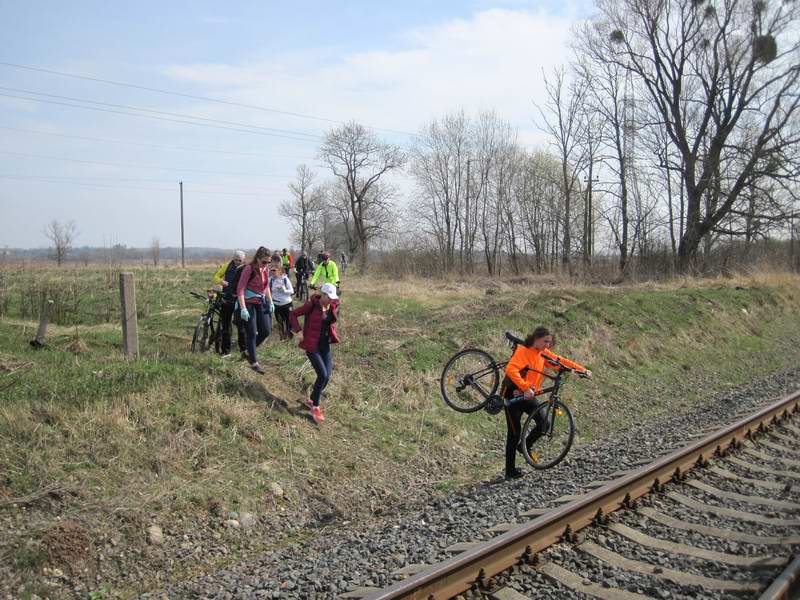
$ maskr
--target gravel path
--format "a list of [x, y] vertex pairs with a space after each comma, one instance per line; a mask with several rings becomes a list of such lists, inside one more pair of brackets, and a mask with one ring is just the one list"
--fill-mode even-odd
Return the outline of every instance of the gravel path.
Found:
[[[671, 447], [686, 443], [691, 433], [732, 420], [735, 414], [786, 394], [800, 388], [800, 368], [771, 375], [748, 386], [709, 400], [707, 406], [616, 434], [614, 440], [593, 443], [574, 449], [561, 465], [546, 472], [531, 472], [519, 482], [483, 485], [432, 502], [423, 508], [356, 529], [333, 525], [323, 535], [237, 563], [226, 569], [206, 574], [140, 598], [332, 598], [357, 586], [384, 586], [394, 581], [391, 572], [410, 563], [432, 563], [447, 557], [444, 549], [454, 543], [487, 538], [486, 530], [494, 524], [526, 520], [518, 514], [534, 507], [550, 506], [559, 496], [580, 491], [591, 481], [606, 479], [615, 471], [633, 466], [636, 461], [654, 456]], [[651, 581], [645, 584], [627, 581], [631, 574], [616, 570], [573, 548], [557, 546], [547, 552], [562, 554], [562, 564], [583, 570], [587, 579], [599, 582], [614, 580], [632, 591], [663, 598], [666, 589], [675, 598], [715, 598], [720, 596], [697, 586], [681, 586]], [[537, 598], [586, 597], [562, 589], [540, 574], [524, 567], [529, 574], [519, 591], [531, 593], [535, 587]], [[684, 493], [711, 502], [711, 498], [687, 485]], [[615, 536], [621, 552], [635, 553], [621, 537]], [[685, 536], [674, 540], [691, 543], [690, 538]], [[711, 548], [726, 551], [725, 546]]]

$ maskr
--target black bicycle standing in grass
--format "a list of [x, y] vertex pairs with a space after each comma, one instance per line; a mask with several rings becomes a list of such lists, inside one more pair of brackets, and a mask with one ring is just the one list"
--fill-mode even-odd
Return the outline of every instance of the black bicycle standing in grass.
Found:
[[298, 289], [296, 290], [296, 294], [298, 298], [301, 303], [305, 303], [309, 298], [308, 272], [303, 272], [298, 279]]
[[222, 334], [220, 324], [222, 308], [222, 300], [221, 295], [210, 289], [205, 297], [197, 292], [189, 292], [192, 296], [207, 303], [205, 312], [200, 316], [192, 337], [191, 348], [191, 352], [205, 352], [213, 347], [216, 353], [220, 353], [221, 349]]
[[[545, 400], [536, 404], [526, 419], [521, 431], [519, 448], [528, 464], [539, 470], [551, 468], [561, 462], [570, 450], [575, 434], [574, 418], [570, 409], [560, 398], [560, 391], [569, 373], [575, 372], [582, 377], [590, 376], [588, 371], [582, 372], [564, 364], [559, 360], [545, 357], [548, 368], [555, 370], [555, 376], [542, 371], [541, 375], [552, 382], [550, 386], [536, 391], [535, 396], [548, 395]], [[497, 392], [501, 382], [501, 374], [510, 361], [498, 362], [489, 354], [483, 350], [471, 348], [459, 351], [449, 359], [443, 370], [440, 381], [441, 396], [449, 406], [458, 412], [469, 413], [484, 409], [491, 414], [497, 414], [505, 408], [525, 399], [523, 395], [505, 398]], [[524, 345], [524, 339], [507, 330], [505, 337], [514, 350], [520, 345]]]

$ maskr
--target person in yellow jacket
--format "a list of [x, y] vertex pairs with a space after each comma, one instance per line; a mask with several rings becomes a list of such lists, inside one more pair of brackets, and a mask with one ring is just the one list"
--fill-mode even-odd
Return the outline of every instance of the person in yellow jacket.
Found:
[[[520, 441], [522, 414], [536, 411], [535, 396], [541, 391], [545, 368], [553, 369], [559, 363], [568, 368], [591, 377], [592, 373], [582, 365], [556, 354], [550, 349], [554, 344], [554, 335], [545, 327], [537, 327], [515, 350], [505, 369], [505, 377], [502, 394], [506, 400], [516, 397], [522, 396], [522, 400], [511, 403], [506, 402], [505, 409], [507, 429], [505, 478], [514, 479], [524, 476], [522, 472], [515, 467], [516, 454]], [[544, 417], [538, 410], [534, 415], [537, 426], [526, 443], [530, 445], [543, 433]]]
[[314, 272], [309, 282], [310, 286], [314, 289], [317, 285], [317, 281], [321, 279], [319, 285], [320, 287], [326, 283], [333, 283], [337, 288], [337, 295], [339, 291], [340, 282], [338, 268], [335, 262], [330, 259], [330, 253], [324, 252], [319, 255], [319, 263]]

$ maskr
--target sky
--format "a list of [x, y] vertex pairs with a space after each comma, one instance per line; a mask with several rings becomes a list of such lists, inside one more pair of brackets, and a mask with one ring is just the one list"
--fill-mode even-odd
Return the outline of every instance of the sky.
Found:
[[[316, 157], [321, 135], [341, 122], [355, 120], [374, 129], [383, 139], [407, 148], [423, 124], [452, 112], [492, 109], [518, 129], [520, 142], [531, 147], [548, 143], [534, 125], [535, 102], [543, 103], [543, 74], [568, 61], [570, 33], [575, 22], [592, 14], [591, 0], [556, 1], [495, 0], [374, 2], [358, 0], [297, 2], [247, 1], [224, 3], [201, 0], [117, 2], [86, 0], [77, 2], [0, 0], [0, 202], [0, 247], [33, 248], [49, 245], [43, 231], [51, 220], [76, 222], [76, 246], [124, 245], [145, 248], [156, 236], [163, 247], [180, 245], [179, 181], [184, 183], [186, 245], [223, 248], [282, 247], [288, 244], [289, 227], [277, 212], [299, 163], [316, 169], [319, 182], [331, 176]], [[410, 191], [409, 175], [399, 174], [395, 183]]]

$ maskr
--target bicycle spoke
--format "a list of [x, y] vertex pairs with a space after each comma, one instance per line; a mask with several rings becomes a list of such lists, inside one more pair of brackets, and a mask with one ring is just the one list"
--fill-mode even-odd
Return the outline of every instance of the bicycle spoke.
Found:
[[491, 395], [496, 391], [499, 377], [492, 358], [484, 352], [476, 349], [471, 349], [457, 353], [447, 364], [443, 372], [440, 382], [442, 396], [446, 403], [457, 411], [464, 412], [472, 412], [483, 408]]

